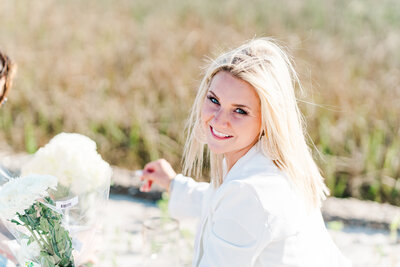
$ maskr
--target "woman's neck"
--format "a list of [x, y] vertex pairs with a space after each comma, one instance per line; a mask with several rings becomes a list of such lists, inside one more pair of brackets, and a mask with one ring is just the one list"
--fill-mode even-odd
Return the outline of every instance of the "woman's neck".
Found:
[[245, 155], [257, 142], [258, 141], [256, 141], [247, 146], [239, 150], [234, 151], [223, 154], [226, 162], [227, 169], [227, 171], [228, 173], [231, 169], [239, 159]]

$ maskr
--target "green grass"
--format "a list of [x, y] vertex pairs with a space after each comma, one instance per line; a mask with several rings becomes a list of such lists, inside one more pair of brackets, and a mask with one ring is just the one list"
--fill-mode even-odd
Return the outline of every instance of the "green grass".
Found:
[[159, 1], [130, 0], [72, 1], [65, 2], [45, 0], [38, 2], [17, 0], [2, 2], [0, 48], [6, 51], [20, 65], [8, 103], [0, 110], [0, 138], [18, 151], [33, 152], [61, 131], [82, 133], [96, 140], [103, 157], [112, 164], [133, 169], [142, 168], [144, 164], [159, 157], [168, 158], [179, 172], [182, 149], [185, 138], [183, 129], [200, 79], [205, 57], [215, 55], [227, 48], [235, 46], [256, 36], [272, 36], [289, 48], [294, 57], [299, 74], [306, 92], [298, 95], [300, 106], [306, 118], [309, 135], [322, 155], [314, 154], [333, 195], [341, 197], [352, 196], [400, 205], [399, 181], [400, 173], [400, 87], [400, 2], [393, 0], [362, 0], [249, 1], [245, 4], [238, 0], [224, 1], [196, 0], [187, 2], [175, 0]]

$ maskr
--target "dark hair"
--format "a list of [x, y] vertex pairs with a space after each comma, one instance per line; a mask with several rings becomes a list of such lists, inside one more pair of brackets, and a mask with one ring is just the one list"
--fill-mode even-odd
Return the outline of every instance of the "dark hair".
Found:
[[16, 71], [16, 67], [15, 63], [12, 62], [8, 56], [0, 51], [0, 101], [0, 105], [7, 100], [7, 96], [10, 90], [12, 85], [12, 81]]

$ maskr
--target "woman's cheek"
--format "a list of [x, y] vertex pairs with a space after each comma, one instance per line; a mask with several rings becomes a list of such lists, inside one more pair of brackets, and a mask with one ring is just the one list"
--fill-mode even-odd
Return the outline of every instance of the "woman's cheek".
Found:
[[201, 116], [204, 121], [209, 120], [215, 112], [215, 110], [216, 108], [207, 103], [203, 104], [202, 112]]
[[251, 120], [249, 120], [248, 125], [247, 127], [243, 127], [246, 129], [247, 135], [248, 135], [250, 139], [254, 139], [254, 138], [258, 137], [259, 134], [261, 129], [261, 124], [259, 119], [257, 118], [251, 118]]
[[231, 118], [232, 127], [233, 127], [239, 131], [247, 132], [245, 133], [247, 134], [252, 134], [253, 132], [257, 132], [257, 130], [259, 127], [259, 123], [257, 119], [245, 115], [237, 114], [235, 116], [234, 114]]
[[250, 125], [249, 124], [249, 118], [237, 113], [233, 113], [231, 116], [231, 122], [238, 126], [242, 127]]
[[201, 119], [204, 124], [208, 119], [210, 116], [210, 109], [206, 103], [204, 103], [202, 107], [201, 114]]

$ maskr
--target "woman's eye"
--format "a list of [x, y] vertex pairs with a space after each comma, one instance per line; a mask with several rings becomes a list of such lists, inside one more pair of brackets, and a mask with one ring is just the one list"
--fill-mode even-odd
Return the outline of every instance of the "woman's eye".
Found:
[[237, 108], [235, 111], [235, 112], [243, 115], [247, 115], [247, 112], [240, 108]]
[[211, 96], [206, 97], [213, 103], [215, 104], [219, 104], [218, 100], [215, 98]]

